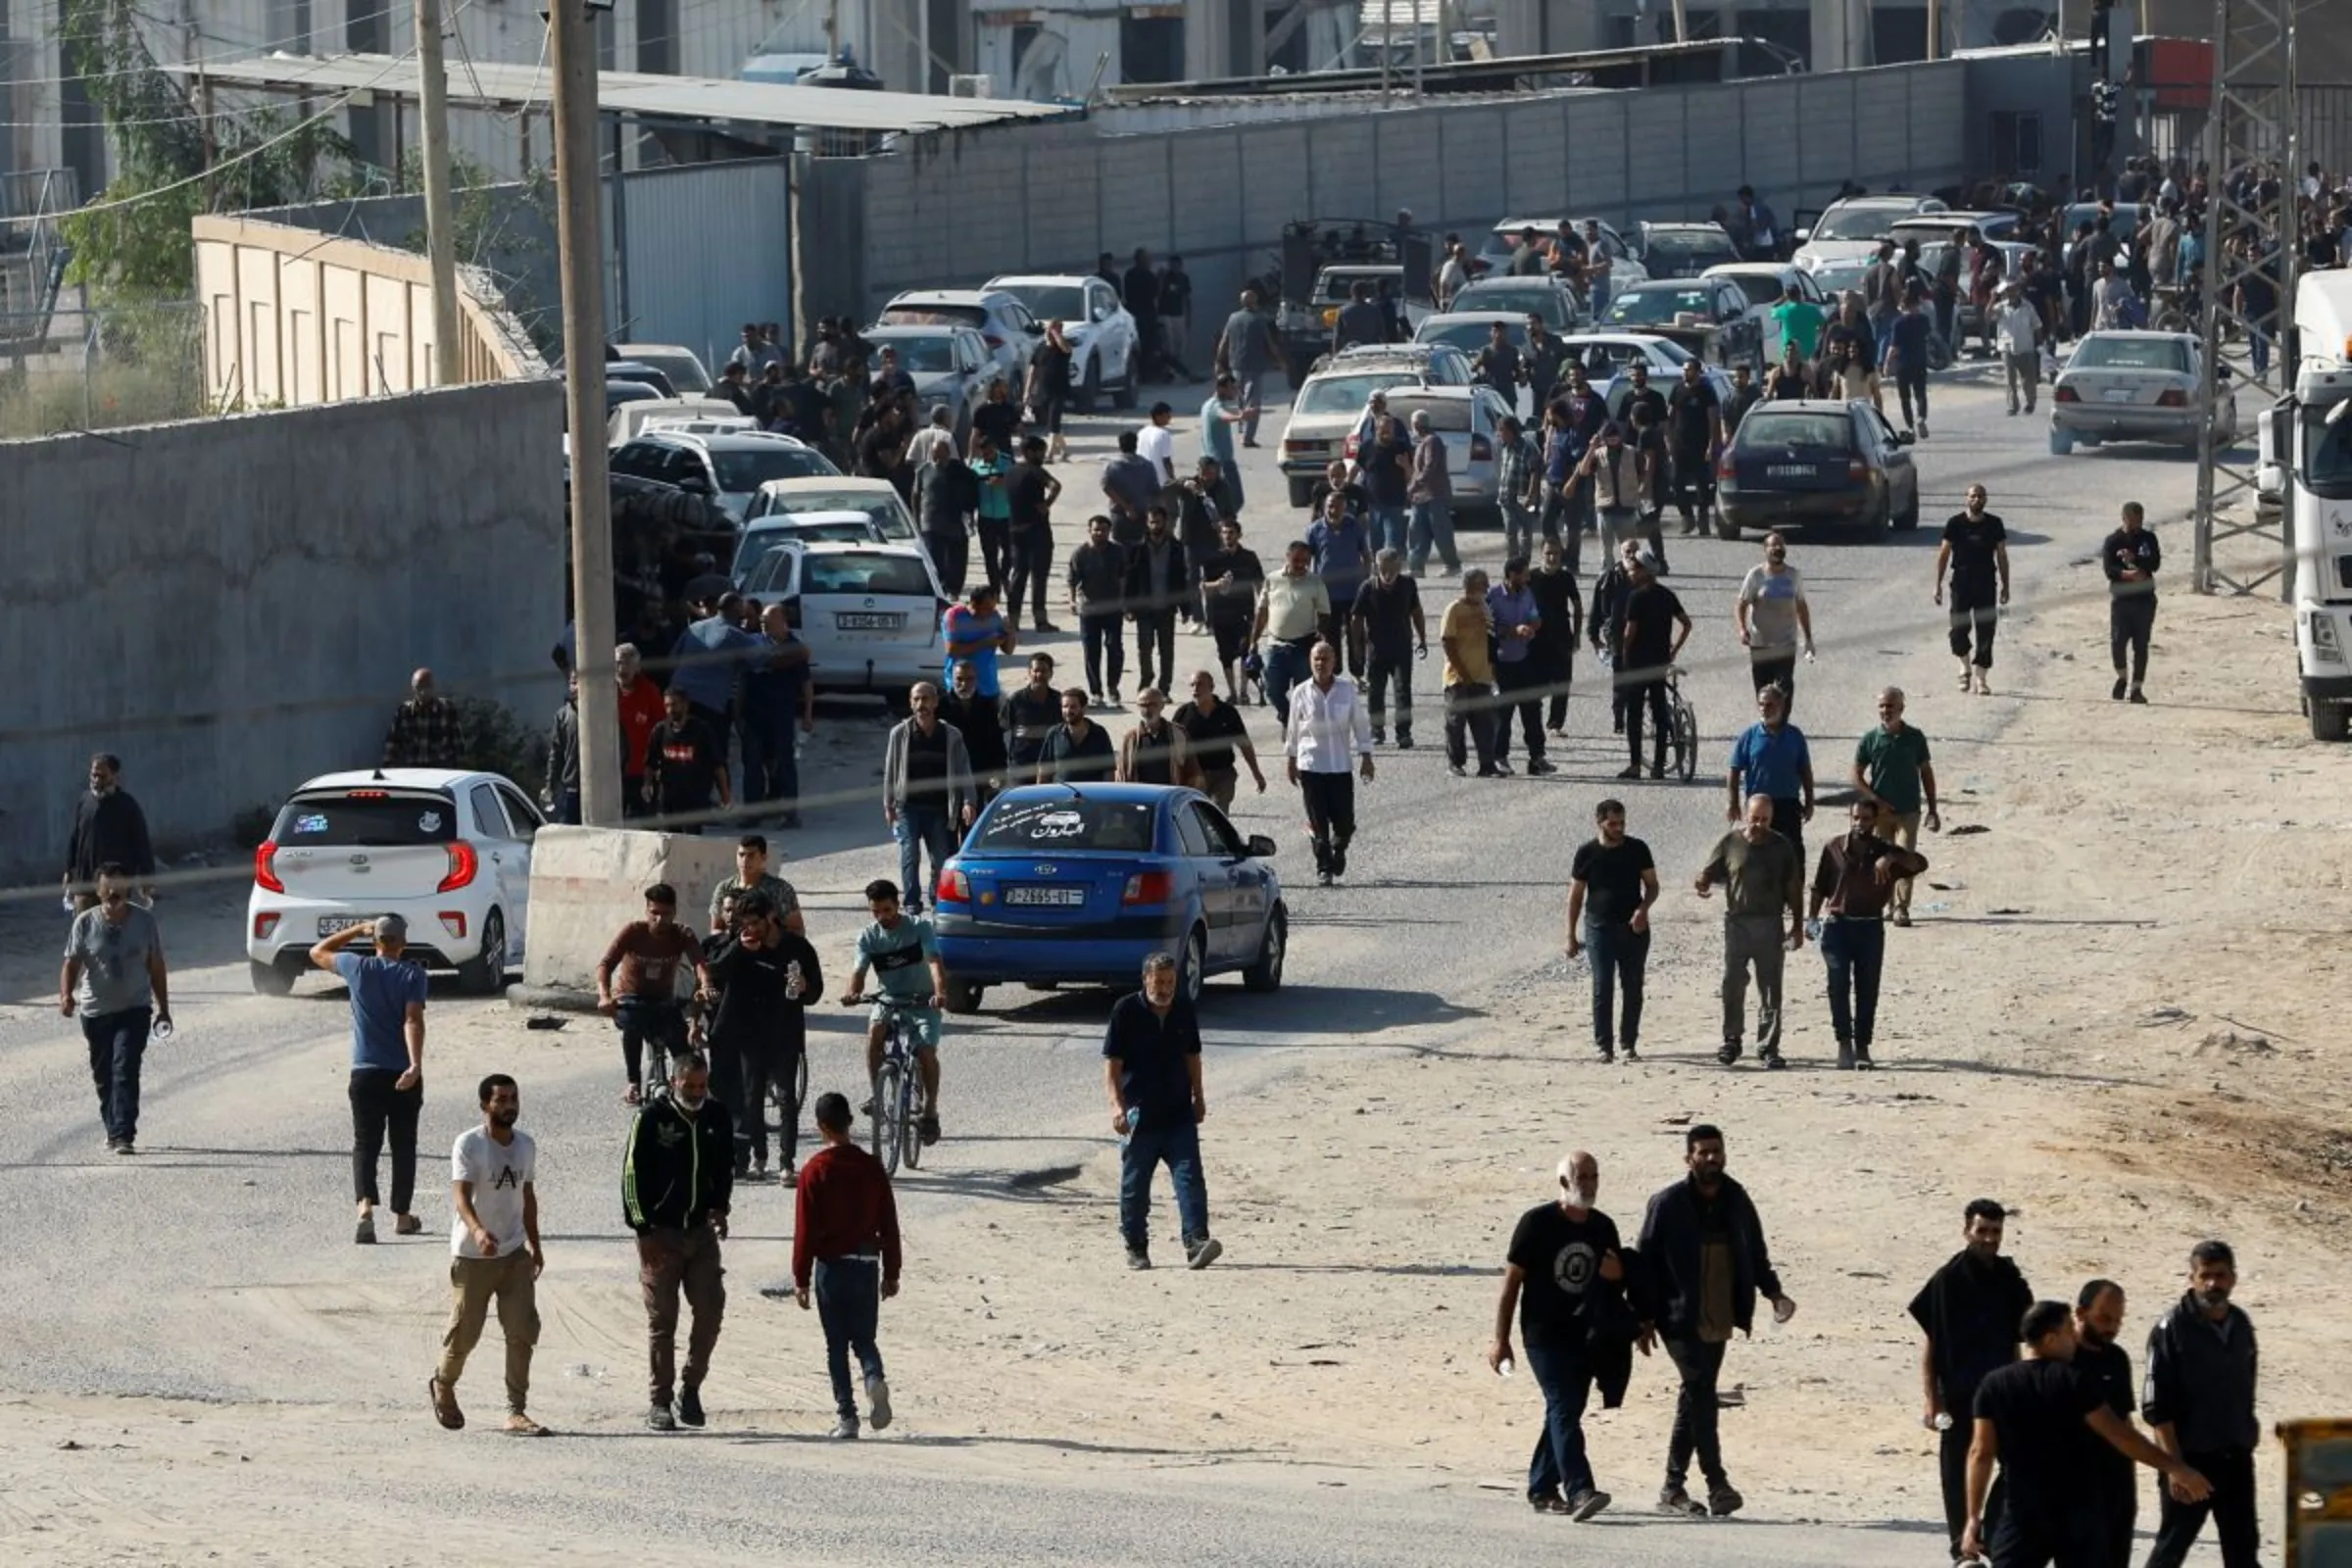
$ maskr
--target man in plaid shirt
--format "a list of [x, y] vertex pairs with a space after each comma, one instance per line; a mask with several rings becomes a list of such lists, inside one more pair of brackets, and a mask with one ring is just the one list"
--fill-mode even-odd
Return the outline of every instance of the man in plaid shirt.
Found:
[[411, 697], [396, 711], [384, 748], [384, 766], [435, 767], [452, 768], [462, 765], [463, 744], [459, 711], [455, 703], [434, 693], [432, 670], [418, 667], [412, 676]]

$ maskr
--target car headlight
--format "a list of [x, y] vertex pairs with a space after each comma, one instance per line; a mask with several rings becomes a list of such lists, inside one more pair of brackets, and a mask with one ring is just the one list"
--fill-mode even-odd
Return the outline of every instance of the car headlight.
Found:
[[2344, 657], [2332, 616], [2323, 612], [2314, 612], [2309, 620], [2312, 647], [2315, 659], [2322, 662], [2343, 663]]

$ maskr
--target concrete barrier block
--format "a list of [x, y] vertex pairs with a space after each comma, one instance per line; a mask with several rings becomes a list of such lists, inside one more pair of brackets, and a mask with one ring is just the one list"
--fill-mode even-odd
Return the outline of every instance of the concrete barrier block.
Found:
[[550, 825], [534, 838], [523, 985], [510, 992], [510, 1001], [522, 1006], [591, 1011], [595, 1001], [594, 970], [616, 930], [626, 921], [642, 916], [644, 888], [665, 882], [678, 891], [680, 919], [699, 932], [704, 929], [710, 889], [734, 872], [734, 837]]

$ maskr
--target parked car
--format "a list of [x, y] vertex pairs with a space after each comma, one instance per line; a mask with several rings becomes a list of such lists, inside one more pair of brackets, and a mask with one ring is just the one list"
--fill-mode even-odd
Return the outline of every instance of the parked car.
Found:
[[[1643, 222], [1638, 226], [1640, 254], [1649, 279], [1696, 278], [1710, 268], [1741, 260], [1739, 249], [1723, 225], [1713, 222]], [[1612, 284], [1612, 301], [1623, 290]]]
[[955, 325], [877, 325], [867, 327], [861, 334], [871, 347], [877, 368], [881, 351], [895, 351], [900, 370], [910, 377], [924, 411], [944, 406], [952, 413], [957, 448], [967, 447], [972, 416], [987, 398], [989, 383], [998, 372], [997, 363], [980, 333], [969, 327]]
[[2068, 265], [2078, 226], [2083, 223], [2095, 223], [2102, 215], [2110, 219], [2109, 238], [2118, 255], [2127, 249], [2137, 230], [2141, 212], [2140, 204], [2124, 202], [2105, 204], [2094, 202], [2077, 202], [2065, 207], [2062, 217], [2061, 266]]
[[[730, 402], [713, 398], [634, 398], [610, 410], [608, 446], [617, 446], [639, 434], [657, 421], [670, 423], [681, 420], [725, 419], [742, 421], [744, 425], [755, 424]], [[607, 381], [607, 386], [643, 384]]]
[[680, 397], [697, 397], [709, 393], [714, 384], [713, 378], [698, 356], [682, 344], [625, 343], [614, 345], [614, 351], [622, 361], [650, 366], [663, 374]]
[[1742, 529], [1770, 530], [1801, 526], [1838, 526], [1855, 529], [1866, 542], [1880, 541], [1892, 529], [1916, 529], [1920, 506], [1919, 477], [1909, 450], [1911, 436], [1898, 432], [1872, 405], [1865, 401], [1777, 400], [1758, 404], [1743, 417], [1717, 463], [1718, 530], [1721, 537], [1735, 540]]
[[[525, 942], [533, 838], [546, 819], [514, 782], [492, 773], [429, 768], [382, 768], [322, 774], [299, 786], [280, 809], [267, 839], [256, 851], [246, 928], [251, 984], [262, 995], [286, 996], [308, 966], [311, 947], [339, 930], [393, 913], [408, 922], [407, 956], [430, 970], [455, 969], [467, 991], [497, 992]], [[353, 944], [367, 952], [370, 937]]]
[[1894, 223], [1904, 219], [1946, 210], [1946, 204], [1934, 197], [1899, 195], [1852, 197], [1832, 204], [1811, 226], [1800, 226], [1793, 233], [1800, 244], [1791, 261], [1810, 271], [1826, 265], [1853, 262], [1868, 263], [1881, 242], [1890, 237]]
[[681, 395], [677, 387], [666, 374], [652, 365], [641, 362], [620, 360], [606, 362], [605, 372], [608, 380], [616, 379], [635, 381], [654, 387], [662, 397], [675, 399]]
[[838, 470], [821, 452], [786, 435], [757, 432], [704, 435], [658, 430], [642, 434], [613, 450], [609, 463], [613, 471], [674, 484], [709, 495], [739, 524], [760, 486], [773, 478], [838, 476]]
[[1425, 298], [1402, 297], [1404, 269], [1399, 264], [1345, 263], [1326, 266], [1317, 271], [1310, 301], [1323, 345], [1329, 345], [1341, 309], [1351, 301], [1353, 287], [1360, 282], [1370, 284], [1376, 300], [1386, 295], [1401, 297], [1397, 308], [1408, 332], [1433, 311], [1432, 303]]
[[[1645, 365], [1650, 380], [1663, 390], [1680, 377], [1682, 365], [1695, 357], [1684, 345], [1649, 332], [1615, 331], [1569, 334], [1563, 339], [1568, 349], [1584, 366], [1589, 384], [1606, 400], [1613, 400], [1628, 366], [1638, 361]], [[1730, 377], [1723, 368], [1701, 362], [1702, 369], [1720, 398], [1728, 398], [1733, 390]]]
[[1500, 277], [1478, 278], [1459, 291], [1448, 305], [1446, 314], [1502, 313], [1541, 317], [1548, 329], [1556, 333], [1575, 329], [1581, 315], [1576, 293], [1558, 277]]
[[[2192, 334], [2138, 330], [2101, 330], [2082, 337], [2052, 385], [2050, 452], [2067, 456], [2078, 442], [2090, 447], [2112, 440], [2164, 442], [2193, 455], [2199, 451], [2205, 412], [2200, 403], [2202, 345]], [[2220, 367], [2214, 411], [2226, 435], [2233, 440], [2240, 430], [2230, 368]]]
[[[1506, 218], [1494, 224], [1481, 252], [1471, 269], [1485, 278], [1503, 272], [1515, 254], [1524, 230], [1532, 227], [1541, 240], [1555, 237], [1562, 220], [1557, 217], [1530, 219]], [[1612, 290], [1648, 278], [1649, 272], [1619, 230], [1607, 222], [1582, 216], [1566, 220], [1581, 239], [1588, 222], [1593, 223], [1599, 234], [1603, 253], [1610, 261], [1610, 283]]]
[[846, 477], [777, 480], [762, 486], [744, 521], [741, 537], [734, 548], [732, 573], [739, 585], [747, 581], [763, 557], [787, 539], [798, 536], [794, 525], [808, 517], [860, 517], [869, 523], [873, 541], [924, 548], [906, 506], [887, 479]]
[[1817, 276], [1788, 263], [1744, 262], [1711, 267], [1702, 277], [1729, 281], [1740, 289], [1746, 303], [1747, 312], [1757, 322], [1763, 337], [1764, 360], [1767, 365], [1778, 361], [1783, 352], [1781, 331], [1771, 313], [1784, 299], [1794, 298], [1831, 311], [1832, 303]]
[[1448, 344], [1361, 346], [1321, 358], [1296, 393], [1278, 453], [1293, 508], [1308, 506], [1313, 486], [1333, 460], [1348, 456], [1347, 441], [1356, 428], [1370, 393], [1405, 380], [1444, 385], [1468, 385], [1472, 375], [1467, 358]]
[[1765, 364], [1763, 327], [1740, 285], [1730, 280], [1694, 276], [1686, 278], [1656, 278], [1611, 295], [1604, 321], [1609, 327], [1651, 334], [1675, 342], [1704, 362], [1726, 367], [1745, 362], [1761, 373]]
[[742, 591], [765, 604], [779, 603], [810, 651], [812, 683], [818, 692], [877, 693], [895, 706], [903, 704], [912, 683], [926, 680], [944, 684], [945, 660], [939, 625], [948, 602], [928, 558], [917, 546], [806, 542], [779, 539], [740, 579]]
[[877, 322], [884, 325], [965, 326], [980, 334], [994, 361], [996, 372], [1004, 376], [1016, 400], [1020, 395], [1035, 347], [1042, 338], [1044, 327], [1017, 296], [1002, 289], [974, 290], [915, 290], [901, 292], [878, 314]]
[[[1499, 524], [1500, 496], [1497, 488], [1494, 441], [1499, 420], [1515, 412], [1492, 387], [1404, 384], [1385, 388], [1388, 411], [1405, 427], [1416, 413], [1427, 413], [1433, 431], [1446, 442], [1455, 525]], [[1355, 458], [1352, 446], [1346, 455]]]
[[1164, 951], [1177, 956], [1181, 991], [1196, 1003], [1210, 975], [1240, 971], [1250, 992], [1278, 990], [1287, 955], [1287, 913], [1270, 838], [1242, 835], [1215, 805], [1192, 789], [1152, 785], [1016, 785], [994, 800], [941, 872], [934, 891], [934, 925], [949, 985], [945, 1001], [954, 1012], [976, 1011], [987, 989], [996, 985], [1092, 983], [1132, 988], [1148, 955]]
[[1004, 274], [989, 279], [983, 288], [1013, 295], [1039, 322], [1061, 320], [1073, 354], [1071, 372], [1074, 412], [1091, 412], [1106, 392], [1118, 410], [1136, 408], [1141, 365], [1139, 328], [1112, 286], [1100, 277], [1084, 274]]

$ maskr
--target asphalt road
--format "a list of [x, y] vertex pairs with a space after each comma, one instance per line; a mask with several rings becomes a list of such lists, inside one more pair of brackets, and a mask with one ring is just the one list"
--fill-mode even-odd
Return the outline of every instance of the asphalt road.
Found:
[[[53, 899], [0, 909], [0, 1209], [10, 1217], [10, 1328], [0, 1348], [0, 1388], [17, 1395], [126, 1394], [380, 1408], [413, 1423], [415, 1368], [381, 1348], [387, 1322], [408, 1339], [441, 1312], [438, 1269], [387, 1274], [388, 1251], [350, 1246], [344, 1084], [348, 1025], [339, 988], [314, 978], [287, 1002], [250, 995], [238, 946], [243, 891], [232, 869], [165, 903], [180, 1036], [150, 1052], [138, 1160], [105, 1153], [79, 1036], [54, 1010], [55, 952], [63, 931]], [[1246, 999], [1230, 980], [1211, 988], [1209, 1083], [1219, 1099], [1272, 1091], [1306, 1051], [1440, 1050], [1484, 1031], [1491, 1003], [1540, 986], [1560, 991], [1563, 1047], [1581, 1050], [1581, 1002], [1558, 956], [1565, 868], [1597, 798], [1623, 796], [1668, 883], [1654, 964], [1713, 963], [1713, 909], [1678, 896], [1723, 827], [1722, 757], [1753, 702], [1730, 601], [1758, 545], [1669, 537], [1672, 583], [1699, 624], [1686, 657], [1704, 751], [1698, 784], [1617, 784], [1623, 755], [1583, 662], [1559, 777], [1457, 781], [1442, 763], [1436, 657], [1419, 671], [1420, 750], [1381, 756], [1345, 888], [1313, 888], [1295, 798], [1280, 785], [1237, 803], [1240, 826], [1281, 839], [1294, 925], [1288, 983], [1279, 996]], [[1559, 1533], [1462, 1485], [1349, 1473], [1344, 1489], [1277, 1469], [1152, 1470], [1147, 1506], [1129, 1477], [1043, 1479], [1036, 1468], [944, 1450], [888, 1473], [775, 1436], [742, 1436], [627, 1459], [634, 1475], [674, 1476], [697, 1491], [696, 1541], [724, 1558], [1136, 1562], [1183, 1554], [1200, 1561], [1414, 1563], [1559, 1555]], [[1984, 481], [2008, 523], [2021, 610], [2049, 595], [2104, 592], [2088, 557], [2124, 498], [2141, 498], [2159, 528], [2186, 512], [2194, 466], [2169, 455], [2111, 449], [2052, 460], [2037, 420], [2005, 417], [1986, 371], [1969, 367], [1938, 382], [1935, 437], [1916, 449], [1925, 483], [1922, 529], [1876, 546], [1796, 539], [1822, 657], [1799, 670], [1796, 719], [1836, 777], [1888, 679], [1912, 690], [1911, 718], [1934, 738], [1946, 796], [1965, 789], [2017, 699], [1959, 697], [1929, 590], [1937, 529], [1967, 482]], [[912, 1213], [942, 1223], [1032, 1173], [1101, 1151], [1100, 994], [993, 993], [981, 1018], [957, 1022], [945, 1053], [948, 1140], [902, 1189]], [[459, 1085], [495, 1062], [516, 1070], [549, 1171], [544, 1227], [577, 1261], [617, 1268], [618, 1051], [600, 1019], [526, 1036], [507, 1009], [435, 987], [433, 1083], [423, 1133], [423, 1212], [439, 1215], [439, 1152], [474, 1113]], [[603, 1548], [675, 1542], [678, 1523], [657, 1498], [612, 1500], [610, 1448], [568, 1449], [525, 1482], [489, 1477], [478, 1498], [416, 1498], [416, 1519], [466, 1518], [477, 1501]], [[1763, 1524], [1696, 1528], [1630, 1519], [1577, 1538], [1585, 1560], [1629, 1564], [1869, 1563], [1917, 1560], [1921, 1549], [1883, 1533]], [[848, 772], [839, 803], [816, 808], [790, 864], [835, 986], [845, 978], [863, 880], [896, 870], [867, 773]], [[1269, 563], [1301, 526], [1271, 461], [1283, 421], [1269, 410], [1261, 449], [1246, 454], [1249, 537]], [[739, 1219], [738, 1278], [780, 1271], [786, 1210], [780, 1194]], [[1711, 1018], [1653, 1016], [1644, 1053], [1667, 1065], [1712, 1063]], [[1996, 691], [2042, 684], [2102, 696], [2101, 651], [2082, 649], [2078, 662], [2031, 670], [1996, 662]], [[849, 1015], [828, 1007], [814, 1044], [813, 1087], [847, 1086], [858, 1052]], [[1060, 522], [1065, 551], [1082, 529], [1088, 465], [1074, 462]], [[797, 1525], [780, 1553], [767, 1495], [790, 1495]], [[1112, 420], [1083, 420], [1080, 455], [1109, 451]], [[1498, 536], [1465, 534], [1470, 559], [1495, 564]], [[1206, 640], [1179, 635], [1180, 662], [1205, 662]], [[849, 714], [827, 723], [868, 728], [879, 764], [881, 721]], [[1250, 710], [1261, 750], [1273, 752], [1270, 715]], [[1102, 1216], [1106, 1268], [1118, 1254], [1109, 1214]], [[2185, 526], [2166, 535], [2185, 567]], [[1430, 579], [1433, 610], [1455, 587]], [[1163, 393], [1189, 411], [1200, 392]]]

